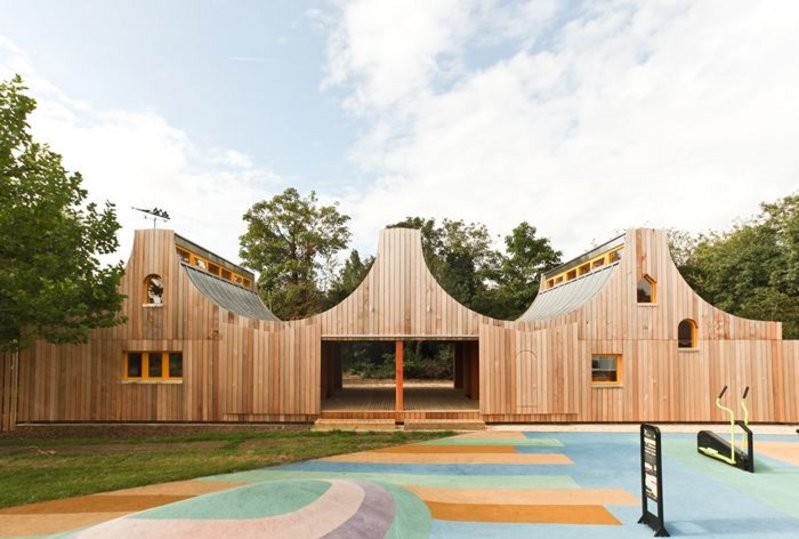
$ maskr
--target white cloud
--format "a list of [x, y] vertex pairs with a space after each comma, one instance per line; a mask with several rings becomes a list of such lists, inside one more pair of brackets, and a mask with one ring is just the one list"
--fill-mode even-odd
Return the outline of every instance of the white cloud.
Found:
[[[358, 241], [371, 246], [376, 228], [408, 215], [462, 218], [486, 223], [493, 232], [504, 234], [522, 220], [528, 220], [570, 255], [629, 226], [676, 227], [694, 231], [728, 227], [734, 219], [756, 213], [758, 203], [784, 196], [799, 188], [799, 160], [794, 147], [799, 133], [799, 102], [792, 93], [799, 85], [799, 64], [792, 59], [799, 46], [799, 6], [792, 3], [717, 2], [617, 2], [588, 3], [570, 14], [536, 2], [497, 3], [484, 10], [469, 4], [430, 3], [408, 4], [347, 2], [340, 5], [329, 41], [329, 83], [345, 90], [344, 107], [368, 120], [370, 126], [351, 153], [355, 163], [378, 178], [366, 193], [347, 199]], [[468, 65], [470, 50], [482, 43], [502, 43], [510, 53], [480, 69], [462, 70], [454, 76], [443, 65]], [[529, 25], [517, 23], [524, 12], [531, 13]]]
[[87, 102], [72, 99], [41, 75], [22, 51], [7, 41], [0, 40], [0, 79], [7, 79], [14, 73], [21, 74], [30, 94], [37, 99], [38, 107], [29, 120], [36, 141], [46, 142], [61, 155], [68, 170], [80, 171], [91, 200], [97, 202], [108, 200], [115, 203], [122, 229], [119, 233], [120, 249], [109, 261], [129, 258], [134, 229], [152, 227], [152, 221], [147, 221], [131, 207], [165, 209], [173, 219], [166, 226], [233, 261], [238, 260], [238, 236], [246, 230], [241, 216], [254, 202], [271, 196], [281, 182], [280, 178], [270, 170], [256, 166], [247, 155], [232, 149], [206, 149], [198, 147], [184, 131], [171, 125], [163, 118], [153, 112], [97, 109]]

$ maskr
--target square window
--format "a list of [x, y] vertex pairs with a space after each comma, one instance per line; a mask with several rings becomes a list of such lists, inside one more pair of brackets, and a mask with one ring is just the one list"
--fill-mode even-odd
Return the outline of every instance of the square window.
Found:
[[148, 378], [162, 378], [162, 356], [160, 352], [150, 352], [148, 355]]
[[127, 365], [126, 372], [127, 378], [142, 378], [142, 353], [132, 352], [127, 354]]
[[616, 384], [620, 382], [620, 372], [621, 356], [612, 354], [603, 354], [601, 355], [593, 355], [591, 364], [592, 372], [592, 383], [603, 384]]
[[183, 370], [182, 353], [178, 352], [170, 352], [169, 355], [169, 363], [168, 367], [169, 371], [168, 378], [182, 378]]

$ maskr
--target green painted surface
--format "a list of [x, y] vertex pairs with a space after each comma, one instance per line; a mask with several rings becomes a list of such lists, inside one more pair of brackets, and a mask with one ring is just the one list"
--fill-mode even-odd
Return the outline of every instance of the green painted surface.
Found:
[[378, 483], [391, 493], [396, 505], [395, 518], [386, 536], [387, 539], [425, 538], [429, 537], [432, 517], [426, 504], [414, 494], [398, 486], [390, 483], [380, 482]]
[[259, 482], [292, 479], [345, 479], [375, 481], [403, 485], [449, 488], [549, 488], [557, 489], [581, 488], [569, 475], [520, 475], [516, 476], [498, 475], [424, 475], [356, 472], [271, 470], [255, 470], [208, 477], [202, 480]]
[[422, 442], [417, 445], [443, 445], [466, 446], [491, 446], [504, 445], [515, 446], [538, 447], [563, 447], [563, 445], [558, 439], [533, 438], [466, 438], [450, 437]]
[[241, 519], [260, 518], [280, 515], [296, 511], [312, 503], [328, 490], [331, 486], [328, 482], [304, 479], [306, 480], [287, 480], [254, 484], [194, 498], [149, 510], [135, 515], [129, 518], [152, 519]]
[[755, 439], [755, 474], [746, 472], [714, 459], [702, 456], [697, 451], [695, 440], [669, 440], [664, 442], [665, 455], [676, 460], [689, 467], [727, 484], [731, 487], [795, 518], [799, 518], [799, 507], [796, 503], [796, 492], [799, 487], [799, 472], [796, 467], [787, 463], [781, 466], [776, 460], [757, 458], [757, 443]]

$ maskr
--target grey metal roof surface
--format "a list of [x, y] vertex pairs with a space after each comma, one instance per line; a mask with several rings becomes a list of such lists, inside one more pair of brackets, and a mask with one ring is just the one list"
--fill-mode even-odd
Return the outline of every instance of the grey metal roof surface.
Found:
[[596, 295], [604, 285], [620, 262], [616, 262], [578, 278], [540, 292], [526, 312], [516, 320], [523, 322], [547, 320], [567, 313], [582, 305]]
[[202, 294], [218, 305], [239, 315], [255, 319], [274, 321], [279, 320], [263, 303], [258, 295], [254, 292], [186, 264], [180, 263], [187, 272], [191, 281]]

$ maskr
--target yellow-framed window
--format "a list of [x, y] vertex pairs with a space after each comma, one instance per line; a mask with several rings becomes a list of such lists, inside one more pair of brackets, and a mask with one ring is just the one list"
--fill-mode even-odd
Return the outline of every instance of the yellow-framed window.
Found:
[[177, 247], [176, 250], [177, 254], [181, 261], [182, 261], [186, 263], [190, 263], [191, 256], [190, 252], [180, 248], [181, 247]]
[[593, 354], [591, 362], [591, 382], [595, 385], [620, 385], [622, 380], [622, 356], [619, 354]]
[[637, 303], [642, 304], [652, 304], [656, 302], [657, 294], [657, 288], [655, 279], [648, 275], [644, 275], [637, 283]]
[[134, 351], [125, 352], [125, 364], [124, 379], [129, 380], [161, 380], [168, 381], [183, 379], [183, 358], [181, 352], [172, 352], [150, 351], [146, 352]]

